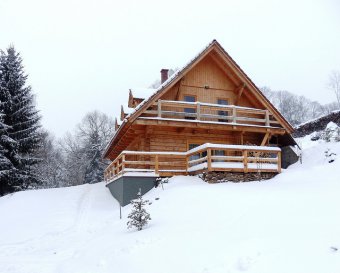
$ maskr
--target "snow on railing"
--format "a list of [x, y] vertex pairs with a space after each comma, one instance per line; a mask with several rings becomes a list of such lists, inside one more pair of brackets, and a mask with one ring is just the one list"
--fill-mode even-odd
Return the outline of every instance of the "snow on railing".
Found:
[[124, 151], [105, 169], [104, 176], [106, 181], [110, 182], [125, 174], [138, 173], [139, 176], [157, 176], [161, 175], [168, 176], [181, 173], [186, 174], [199, 173], [205, 171], [218, 171], [255, 172], [259, 171], [266, 172], [281, 172], [281, 149], [277, 147], [256, 146], [246, 145], [230, 145], [205, 143], [186, 152], [158, 152], [136, 151]]
[[229, 123], [235, 125], [249, 125], [253, 126], [278, 127], [280, 123], [274, 119], [272, 114], [267, 110], [231, 105], [223, 105], [198, 102], [175, 101], [165, 100], [158, 100], [150, 109], [145, 111], [140, 117], [142, 119], [168, 119], [197, 121], [208, 122]]

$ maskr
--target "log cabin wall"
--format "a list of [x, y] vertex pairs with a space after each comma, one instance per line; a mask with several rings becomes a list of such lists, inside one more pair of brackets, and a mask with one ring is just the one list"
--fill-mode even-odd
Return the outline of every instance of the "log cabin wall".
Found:
[[[241, 132], [227, 131], [214, 131], [213, 133], [210, 131], [199, 129], [192, 129], [168, 127], [144, 126], [144, 132], [139, 135], [126, 149], [132, 151], [170, 152], [186, 152], [189, 148], [189, 144], [198, 144], [200, 145], [205, 143], [228, 144], [243, 144], [249, 144], [260, 145], [262, 138], [261, 134], [253, 133], [245, 133], [241, 136]], [[174, 163], [170, 166], [165, 166], [161, 169], [184, 169], [186, 163], [184, 159], [177, 159], [175, 162], [173, 158], [168, 158], [167, 156], [163, 156], [159, 161], [170, 162]], [[143, 155], [144, 156], [130, 155], [129, 160], [149, 161], [153, 159], [152, 157]], [[146, 165], [139, 165], [134, 168], [146, 169], [150, 167]], [[227, 155], [237, 155], [233, 153]]]

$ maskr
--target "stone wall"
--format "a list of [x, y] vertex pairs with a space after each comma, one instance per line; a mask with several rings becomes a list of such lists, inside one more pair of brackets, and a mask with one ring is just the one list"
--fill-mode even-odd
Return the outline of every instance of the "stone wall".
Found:
[[276, 173], [250, 173], [228, 172], [217, 172], [213, 171], [215, 172], [208, 172], [201, 174], [201, 178], [206, 182], [211, 183], [235, 182], [237, 183], [240, 182], [258, 181], [263, 180], [267, 180], [272, 178], [278, 174]]
[[333, 122], [340, 126], [340, 111], [337, 111], [330, 114], [317, 119], [296, 127], [294, 132], [293, 135], [295, 137], [302, 137], [310, 134], [316, 131], [320, 131], [325, 130], [326, 127], [329, 122]]

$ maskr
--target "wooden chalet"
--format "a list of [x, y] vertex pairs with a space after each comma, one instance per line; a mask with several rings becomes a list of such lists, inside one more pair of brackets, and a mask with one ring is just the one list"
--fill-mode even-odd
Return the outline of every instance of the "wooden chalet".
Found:
[[120, 125], [116, 122], [116, 131], [105, 151], [104, 157], [112, 162], [105, 171], [105, 181], [111, 182], [124, 175], [143, 176], [161, 176], [188, 175], [211, 171], [236, 172], [257, 172], [260, 168], [262, 172], [274, 172], [279, 173], [281, 169], [281, 148], [287, 146], [296, 144], [291, 136], [293, 128], [263, 94], [215, 39], [185, 66], [168, 78], [168, 70], [162, 68], [161, 75], [161, 86], [155, 90], [145, 89], [141, 91], [133, 89], [129, 91], [128, 104], [121, 108]]

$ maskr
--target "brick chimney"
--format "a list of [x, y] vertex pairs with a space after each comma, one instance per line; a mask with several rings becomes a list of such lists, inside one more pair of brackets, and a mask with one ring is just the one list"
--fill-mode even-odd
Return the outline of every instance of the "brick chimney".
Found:
[[168, 73], [169, 69], [163, 69], [159, 72], [161, 72], [161, 84], [163, 84], [168, 78]]

